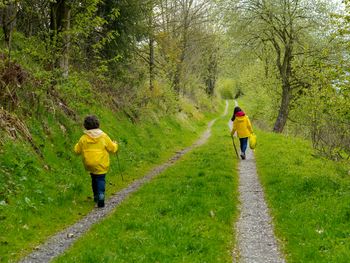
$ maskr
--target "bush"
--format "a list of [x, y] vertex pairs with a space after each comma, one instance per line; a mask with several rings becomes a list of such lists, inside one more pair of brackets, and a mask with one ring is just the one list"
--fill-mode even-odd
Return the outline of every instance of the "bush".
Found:
[[218, 88], [220, 94], [223, 99], [230, 100], [234, 99], [234, 90], [235, 84], [234, 80], [230, 79], [224, 79], [219, 81]]
[[292, 114], [299, 117], [296, 119], [300, 127], [302, 127], [311, 138], [314, 148], [322, 155], [335, 160], [342, 159], [350, 159], [350, 133], [349, 100], [346, 96], [346, 94], [340, 94], [333, 86], [325, 87], [314, 86], [307, 91], [304, 97], [298, 101], [298, 105]]

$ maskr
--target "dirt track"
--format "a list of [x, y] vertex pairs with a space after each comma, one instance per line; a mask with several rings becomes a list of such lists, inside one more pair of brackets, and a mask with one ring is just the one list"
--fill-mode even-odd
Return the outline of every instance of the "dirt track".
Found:
[[[139, 189], [144, 184], [149, 181], [172, 165], [177, 161], [185, 154], [195, 148], [205, 143], [211, 135], [211, 128], [215, 121], [215, 119], [209, 122], [207, 130], [203, 134], [194, 144], [178, 152], [165, 163], [156, 167], [142, 178], [135, 181], [126, 188], [118, 192], [106, 201], [106, 206], [102, 209], [95, 209], [86, 216], [76, 223], [68, 228], [63, 230], [55, 235], [49, 238], [46, 243], [36, 249], [36, 250], [20, 261], [22, 263], [26, 263], [33, 262], [37, 263], [48, 262], [63, 253], [67, 249], [79, 238], [91, 228], [91, 226], [102, 220], [109, 214], [128, 196]], [[228, 103], [226, 103], [225, 114], [227, 111]]]
[[278, 244], [274, 235], [272, 221], [265, 201], [263, 189], [259, 181], [253, 152], [248, 148], [246, 160], [241, 160], [239, 164], [239, 174], [240, 216], [236, 225], [237, 238], [237, 246], [233, 253], [233, 262], [252, 263], [281, 263], [285, 261], [279, 249]]

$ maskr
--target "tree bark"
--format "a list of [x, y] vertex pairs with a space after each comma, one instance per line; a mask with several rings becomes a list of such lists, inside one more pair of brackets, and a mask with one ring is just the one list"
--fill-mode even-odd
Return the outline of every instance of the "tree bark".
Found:
[[283, 59], [281, 56], [281, 50], [277, 42], [274, 43], [275, 48], [277, 57], [276, 63], [279, 71], [282, 83], [282, 96], [278, 116], [275, 122], [274, 126], [273, 131], [278, 133], [282, 133], [288, 117], [289, 111], [289, 107], [291, 95], [291, 88], [290, 81], [292, 74], [292, 65], [291, 65], [293, 57], [292, 51], [293, 49], [293, 40], [291, 40], [284, 46]]
[[154, 86], [154, 80], [155, 76], [154, 71], [155, 65], [154, 48], [154, 39], [151, 35], [150, 37], [149, 42], [149, 50], [150, 54], [149, 63], [149, 86], [150, 90], [153, 90]]
[[11, 54], [11, 50], [12, 34], [15, 22], [17, 17], [18, 9], [16, 5], [17, 4], [11, 3], [13, 4], [8, 4], [0, 10], [1, 12], [1, 18], [2, 26], [4, 37], [5, 44], [8, 49], [8, 54], [10, 59]]
[[153, 29], [153, 16], [152, 14], [153, 10], [151, 10], [151, 14], [149, 20], [149, 31], [150, 29], [149, 38], [149, 86], [150, 90], [153, 90], [154, 86], [154, 82], [155, 76], [154, 72], [155, 66], [154, 46], [154, 42], [155, 42], [154, 38]]
[[183, 74], [182, 75], [183, 67], [183, 63], [185, 59], [187, 46], [187, 35], [188, 27], [186, 22], [185, 24], [183, 33], [182, 46], [181, 53], [179, 59], [179, 61], [177, 62], [175, 74], [173, 84], [174, 90], [175, 90], [177, 94], [179, 94], [181, 89], [180, 86], [181, 78]]
[[215, 47], [211, 49], [213, 50], [208, 51], [210, 52], [207, 72], [208, 74], [206, 84], [206, 93], [211, 96], [215, 95], [214, 94], [214, 91], [218, 75], [218, 52], [219, 48]]
[[60, 68], [61, 69], [63, 73], [63, 77], [67, 78], [69, 73], [69, 59], [70, 39], [70, 35], [68, 32], [70, 29], [70, 27], [71, 9], [66, 6], [64, 10], [64, 14], [62, 38], [62, 49], [61, 56], [59, 60]]
[[179, 61], [177, 62], [175, 74], [173, 84], [174, 90], [175, 90], [177, 94], [179, 94], [181, 89], [180, 86], [181, 79], [183, 74], [183, 64], [186, 56], [188, 43], [188, 35], [191, 21], [190, 20], [190, 12], [192, 7], [193, 1], [194, 0], [188, 0], [190, 1], [185, 1], [181, 3], [182, 7], [182, 10], [183, 20], [181, 21], [182, 25], [181, 24], [182, 29], [181, 36], [182, 34], [181, 52], [179, 57]]
[[285, 125], [286, 124], [289, 112], [290, 94], [290, 89], [287, 84], [283, 86], [282, 97], [280, 106], [278, 116], [274, 125], [273, 131], [277, 133], [282, 133]]
[[68, 32], [70, 28], [71, 10], [66, 0], [59, 0], [51, 4], [51, 13], [50, 22], [51, 38], [52, 44], [56, 54], [54, 54], [54, 67], [61, 69], [64, 77], [68, 77], [69, 61], [69, 55], [70, 37]]

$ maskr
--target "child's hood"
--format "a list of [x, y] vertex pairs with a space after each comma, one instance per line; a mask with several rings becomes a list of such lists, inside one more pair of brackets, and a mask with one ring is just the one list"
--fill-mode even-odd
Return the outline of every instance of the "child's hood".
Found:
[[237, 116], [236, 118], [237, 122], [241, 122], [245, 121], [247, 117], [246, 116], [246, 115], [242, 116]]
[[89, 130], [86, 130], [83, 132], [91, 138], [94, 139], [98, 138], [104, 134], [102, 130], [100, 129], [93, 129]]

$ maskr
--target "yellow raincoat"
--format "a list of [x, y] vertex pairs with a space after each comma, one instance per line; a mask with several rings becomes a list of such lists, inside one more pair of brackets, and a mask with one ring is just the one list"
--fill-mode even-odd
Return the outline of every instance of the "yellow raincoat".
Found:
[[245, 116], [236, 116], [234, 121], [233, 123], [233, 127], [231, 133], [231, 135], [235, 135], [234, 134], [237, 130], [237, 134], [239, 138], [245, 138], [250, 136], [253, 132], [250, 120], [249, 120], [248, 116], [244, 115]]
[[80, 138], [79, 142], [75, 145], [74, 150], [77, 155], [82, 154], [83, 162], [86, 170], [93, 174], [99, 175], [100, 174], [106, 174], [110, 166], [109, 153], [115, 153], [118, 149], [118, 144], [112, 141], [106, 133], [99, 129], [93, 129], [84, 131], [85, 134]]

